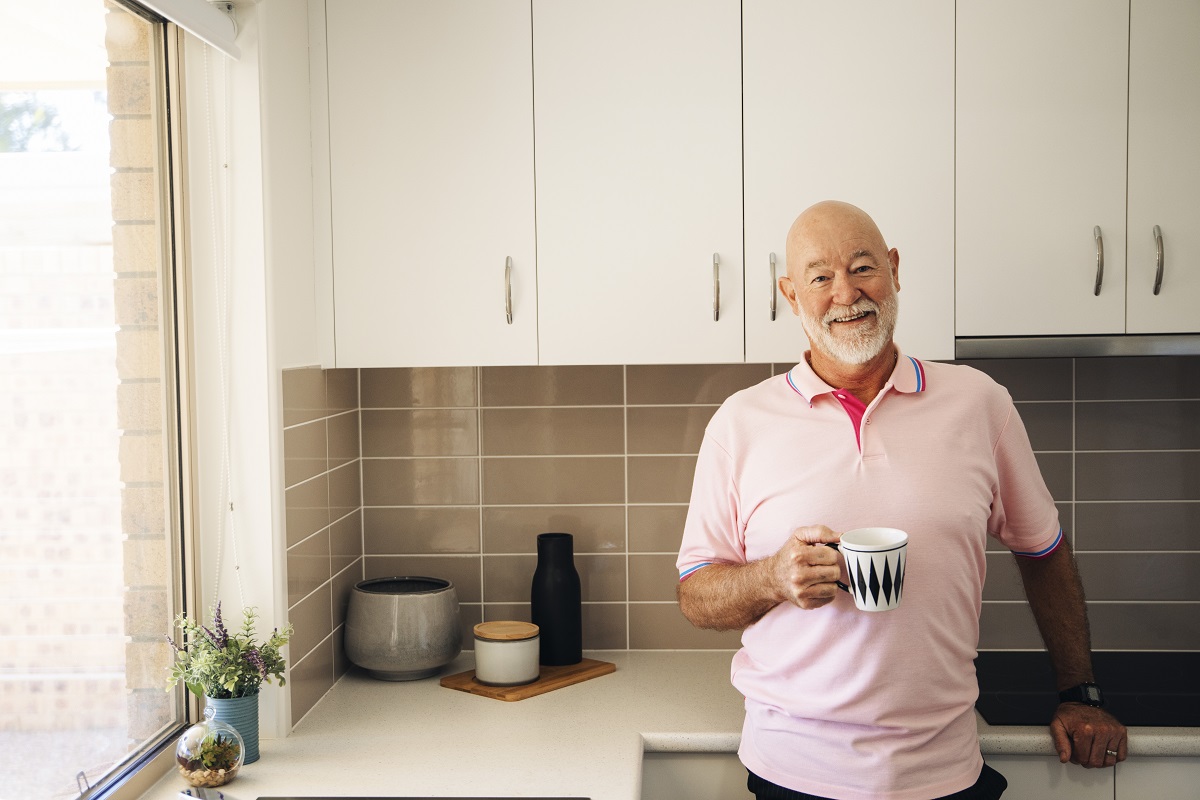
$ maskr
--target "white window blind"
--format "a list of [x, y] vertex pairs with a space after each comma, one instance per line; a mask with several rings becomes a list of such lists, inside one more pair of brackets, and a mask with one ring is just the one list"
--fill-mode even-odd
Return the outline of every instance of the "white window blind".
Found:
[[232, 5], [227, 2], [209, 2], [205, 0], [135, 0], [140, 4], [164, 17], [198, 38], [216, 48], [236, 60], [241, 53], [235, 43], [237, 29], [232, 14], [226, 9]]

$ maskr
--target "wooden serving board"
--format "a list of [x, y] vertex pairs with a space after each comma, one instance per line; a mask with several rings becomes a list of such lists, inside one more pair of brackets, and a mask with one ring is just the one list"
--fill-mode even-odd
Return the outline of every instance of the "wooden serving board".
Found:
[[580, 663], [563, 666], [540, 666], [540, 678], [531, 683], [515, 686], [489, 686], [476, 681], [472, 670], [441, 678], [440, 685], [447, 688], [510, 702], [524, 699], [614, 672], [616, 668], [614, 663], [585, 658]]

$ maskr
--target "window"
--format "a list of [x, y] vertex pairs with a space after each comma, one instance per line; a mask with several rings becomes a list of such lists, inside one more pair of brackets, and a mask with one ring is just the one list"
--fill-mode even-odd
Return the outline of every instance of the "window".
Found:
[[0, 5], [0, 748], [5, 797], [56, 798], [95, 794], [118, 782], [132, 764], [177, 731], [186, 718], [183, 691], [165, 692], [170, 650], [164, 639], [181, 604], [184, 553], [181, 445], [177, 403], [180, 385], [174, 318], [175, 277], [169, 130], [179, 130], [168, 118], [176, 28], [114, 0], [57, 0]]

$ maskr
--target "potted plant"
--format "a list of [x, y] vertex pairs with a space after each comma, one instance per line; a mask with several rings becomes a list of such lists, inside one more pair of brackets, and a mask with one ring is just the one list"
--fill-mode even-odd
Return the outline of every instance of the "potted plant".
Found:
[[196, 695], [205, 698], [206, 706], [214, 709], [216, 719], [231, 724], [245, 740], [245, 764], [258, 759], [258, 696], [261, 685], [277, 679], [280, 686], [285, 685], [285, 660], [280, 651], [294, 632], [290, 623], [283, 630], [275, 629], [265, 641], [259, 643], [255, 630], [256, 612], [255, 608], [244, 608], [242, 628], [231, 633], [224, 624], [219, 601], [212, 609], [212, 624], [210, 628], [183, 614], [176, 616], [175, 626], [183, 635], [177, 640], [168, 635], [167, 640], [175, 650], [175, 660], [171, 667], [167, 690], [181, 682]]

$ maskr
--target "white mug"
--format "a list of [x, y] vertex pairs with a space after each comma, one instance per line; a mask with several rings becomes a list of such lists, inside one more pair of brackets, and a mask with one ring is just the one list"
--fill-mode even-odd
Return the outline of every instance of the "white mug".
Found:
[[858, 609], [871, 612], [891, 610], [900, 604], [906, 567], [907, 533], [898, 529], [883, 527], [869, 527], [851, 530], [842, 534], [839, 542], [828, 544], [843, 553], [850, 585], [837, 581], [838, 587], [851, 593]]

